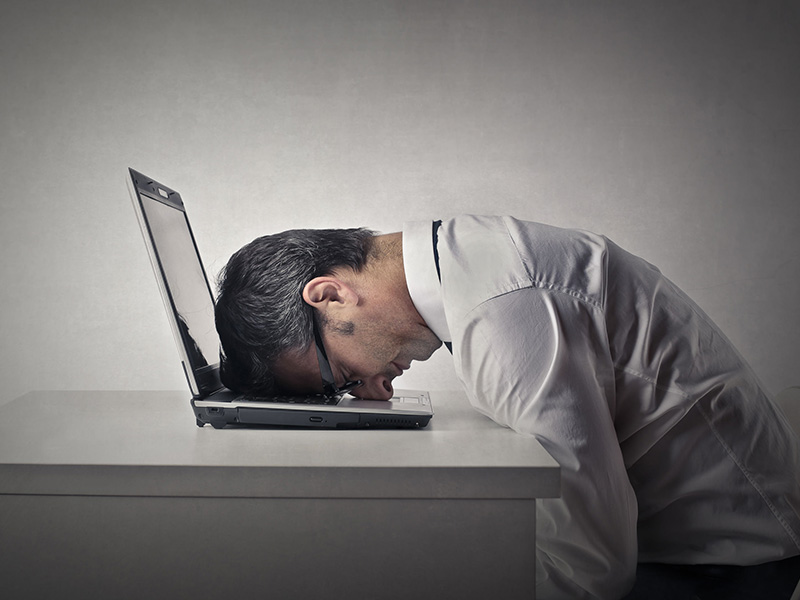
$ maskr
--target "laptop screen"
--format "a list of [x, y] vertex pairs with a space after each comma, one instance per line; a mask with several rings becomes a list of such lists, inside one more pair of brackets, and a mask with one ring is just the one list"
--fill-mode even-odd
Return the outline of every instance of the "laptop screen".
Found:
[[215, 328], [213, 299], [202, 267], [185, 213], [178, 208], [140, 193], [141, 204], [158, 258], [159, 266], [172, 304], [172, 308], [177, 320], [177, 326], [193, 372], [198, 374], [219, 364], [219, 339]]

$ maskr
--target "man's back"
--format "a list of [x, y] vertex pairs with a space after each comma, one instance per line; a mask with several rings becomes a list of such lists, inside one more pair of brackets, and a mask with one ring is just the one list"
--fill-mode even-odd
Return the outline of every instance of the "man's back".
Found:
[[[651, 266], [600, 236], [503, 218], [461, 217], [443, 223], [438, 233], [441, 300], [446, 321], [436, 333], [452, 340], [456, 369], [475, 408], [520, 432], [536, 436], [562, 466], [562, 499], [540, 502], [539, 572], [543, 592], [619, 597], [631, 584], [637, 560], [693, 563], [754, 564], [800, 553], [800, 490], [797, 440], [730, 343], [696, 305]], [[407, 225], [403, 244], [424, 243]], [[406, 266], [410, 292], [415, 294], [414, 265]]]
[[609, 297], [622, 300], [607, 303], [609, 341], [616, 368], [617, 414], [615, 425], [629, 476], [638, 500], [639, 561], [691, 564], [755, 564], [796, 554], [800, 546], [800, 485], [800, 452], [796, 438], [781, 412], [763, 390], [758, 379], [725, 336], [695, 303], [650, 265], [609, 243]]

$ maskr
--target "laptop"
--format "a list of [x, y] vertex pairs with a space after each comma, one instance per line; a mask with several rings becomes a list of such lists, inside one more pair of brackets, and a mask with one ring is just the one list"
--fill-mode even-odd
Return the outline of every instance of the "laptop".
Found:
[[177, 345], [182, 365], [192, 396], [190, 403], [198, 426], [209, 424], [215, 428], [240, 425], [260, 425], [329, 428], [421, 428], [428, 424], [433, 415], [429, 394], [424, 391], [396, 390], [393, 398], [387, 401], [362, 400], [349, 395], [335, 396], [322, 395], [259, 397], [244, 396], [224, 387], [220, 381], [219, 368], [220, 344], [214, 321], [214, 299], [181, 196], [178, 192], [134, 170], [129, 168], [128, 186], [139, 223]]

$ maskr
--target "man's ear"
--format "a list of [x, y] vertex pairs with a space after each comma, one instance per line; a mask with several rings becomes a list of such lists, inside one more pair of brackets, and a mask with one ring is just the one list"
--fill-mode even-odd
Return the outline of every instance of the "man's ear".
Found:
[[348, 308], [358, 304], [358, 295], [350, 286], [338, 278], [330, 276], [323, 276], [312, 279], [304, 286], [302, 295], [305, 302], [311, 306], [320, 310], [324, 310], [328, 308]]

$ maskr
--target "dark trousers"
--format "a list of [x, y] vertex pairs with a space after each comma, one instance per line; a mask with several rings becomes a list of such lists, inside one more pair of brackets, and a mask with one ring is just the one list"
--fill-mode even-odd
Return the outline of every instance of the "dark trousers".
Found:
[[650, 563], [642, 563], [638, 565], [636, 582], [632, 591], [624, 600], [789, 600], [800, 578], [800, 555], [791, 558], [759, 565], [749, 566], [714, 565], [673, 565]]

